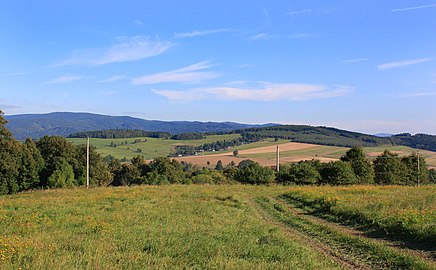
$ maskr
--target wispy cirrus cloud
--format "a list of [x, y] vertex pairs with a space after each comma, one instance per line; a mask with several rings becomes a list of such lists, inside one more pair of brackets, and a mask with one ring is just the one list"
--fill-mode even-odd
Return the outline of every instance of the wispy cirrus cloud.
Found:
[[46, 82], [44, 83], [47, 84], [57, 84], [68, 83], [81, 80], [84, 78], [82, 76], [72, 75], [65, 75], [53, 79]]
[[153, 92], [167, 98], [172, 101], [185, 102], [203, 100], [219, 100], [242, 101], [266, 101], [288, 100], [297, 101], [315, 99], [329, 98], [343, 96], [350, 92], [352, 88], [348, 86], [331, 86], [307, 84], [283, 83], [281, 84], [265, 82], [260, 82], [257, 86], [246, 87], [242, 86], [238, 87], [234, 86], [225, 86], [206, 88], [196, 88], [183, 91], [163, 90], [154, 89]]
[[355, 58], [351, 59], [346, 59], [341, 62], [344, 64], [348, 64], [360, 62], [368, 61], [368, 58]]
[[312, 35], [303, 33], [291, 34], [277, 34], [263, 33], [259, 33], [249, 38], [249, 40], [255, 42], [253, 41], [270, 40], [289, 39], [301, 39], [305, 38], [312, 37]]
[[313, 8], [301, 9], [293, 10], [290, 8], [288, 8], [288, 10], [286, 13], [286, 15], [293, 16], [306, 15], [315, 14], [313, 15], [324, 14], [330, 14], [335, 12], [336, 11], [336, 7], [321, 7], [317, 8]]
[[428, 62], [434, 60], [431, 58], [419, 58], [421, 59], [416, 59], [399, 61], [386, 63], [378, 65], [377, 68], [380, 70], [387, 70], [391, 69], [404, 67], [418, 64]]
[[98, 82], [103, 83], [107, 83], [123, 80], [127, 78], [126, 76], [122, 75], [116, 75], [118, 76], [113, 76], [102, 80]]
[[180, 38], [178, 39], [186, 38], [190, 38], [199, 36], [203, 36], [213, 34], [227, 32], [233, 32], [236, 30], [228, 29], [210, 29], [208, 30], [194, 30], [190, 32], [176, 33], [174, 34], [174, 38]]
[[399, 12], [410, 11], [422, 9], [432, 8], [436, 7], [436, 4], [427, 4], [429, 5], [424, 5], [411, 7], [395, 9], [391, 10], [391, 12]]
[[139, 85], [148, 84], [171, 83], [175, 82], [178, 83], [198, 83], [202, 81], [215, 78], [219, 76], [219, 74], [215, 72], [211, 71], [205, 71], [213, 66], [209, 62], [205, 61], [206, 62], [201, 62], [188, 66], [174, 70], [170, 71], [152, 74], [139, 77], [133, 79], [131, 84]]
[[137, 61], [143, 59], [159, 55], [163, 53], [174, 45], [170, 42], [157, 39], [152, 39], [148, 37], [138, 36], [133, 37], [122, 37], [118, 38], [119, 42], [106, 49], [88, 49], [76, 51], [68, 58], [54, 65], [56, 67], [76, 65], [86, 64], [89, 65], [102, 65], [114, 63]]

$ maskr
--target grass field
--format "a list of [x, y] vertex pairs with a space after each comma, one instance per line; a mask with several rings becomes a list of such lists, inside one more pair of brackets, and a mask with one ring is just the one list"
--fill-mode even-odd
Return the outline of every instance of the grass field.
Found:
[[[238, 185], [216, 186], [174, 186], [152, 186], [38, 191], [0, 197], [0, 269], [206, 269], [363, 269], [368, 268], [391, 269], [434, 269], [436, 256], [433, 251], [413, 249], [385, 240], [370, 238], [364, 234], [353, 233], [354, 229], [318, 217], [295, 204], [303, 198], [342, 196], [337, 205], [357, 204], [370, 194], [374, 200], [385, 202], [383, 208], [376, 207], [370, 208], [373, 214], [367, 218], [379, 217], [379, 213], [391, 212], [394, 217], [403, 215], [396, 210], [407, 204], [406, 211], [434, 210], [436, 186], [417, 187], [358, 187], [337, 188], [311, 187], [297, 188], [278, 186], [248, 186]], [[368, 204], [347, 209], [358, 214], [368, 210]], [[423, 227], [434, 225], [435, 217], [430, 215], [427, 219], [420, 220]], [[299, 195], [294, 198], [288, 194]]]
[[[142, 137], [138, 138], [116, 139], [105, 139], [91, 138], [91, 144], [96, 147], [98, 152], [104, 156], [111, 155], [122, 160], [123, 157], [130, 159], [139, 154], [144, 156], [145, 159], [151, 159], [163, 156], [168, 156], [176, 145], [192, 145], [196, 146], [221, 140], [232, 140], [238, 138], [240, 134], [227, 134], [225, 135], [218, 135], [208, 136], [204, 139], [198, 140], [176, 140], [157, 138]], [[86, 139], [78, 138], [67, 138], [67, 140], [72, 142], [77, 145], [84, 144], [86, 143]], [[111, 147], [110, 145], [112, 141], [118, 147]], [[140, 139], [141, 143], [133, 143], [136, 139]], [[121, 143], [127, 141], [127, 144], [121, 145]], [[136, 152], [141, 148], [141, 153]]]

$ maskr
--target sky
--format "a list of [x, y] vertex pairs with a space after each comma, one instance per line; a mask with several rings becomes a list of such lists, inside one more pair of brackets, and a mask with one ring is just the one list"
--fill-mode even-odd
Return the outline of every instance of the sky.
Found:
[[7, 115], [67, 111], [130, 116], [147, 119], [167, 120], [226, 121], [256, 123], [303, 124], [334, 127], [367, 133], [398, 133], [402, 132], [436, 134], [436, 0], [379, 0], [357, 1], [342, 0], [320, 1], [307, 0], [293, 1], [191, 1], [135, 1], [131, 0], [117, 1], [57, 1], [47, 0], [33, 1], [0, 1], [0, 109]]

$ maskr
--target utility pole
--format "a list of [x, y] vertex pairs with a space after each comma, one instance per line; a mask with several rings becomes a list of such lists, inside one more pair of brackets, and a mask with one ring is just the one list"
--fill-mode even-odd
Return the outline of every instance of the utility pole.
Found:
[[279, 162], [280, 164], [279, 160], [280, 156], [279, 150], [279, 146], [277, 144], [276, 149], [276, 171], [278, 175], [279, 173], [279, 169], [280, 165]]
[[86, 187], [88, 190], [89, 186], [89, 143], [90, 145], [89, 140], [89, 135], [87, 138], [87, 162], [86, 166], [87, 171], [86, 176]]
[[419, 187], [420, 185], [420, 165], [419, 150], [417, 153], [417, 168], [418, 172], [417, 177], [417, 183]]

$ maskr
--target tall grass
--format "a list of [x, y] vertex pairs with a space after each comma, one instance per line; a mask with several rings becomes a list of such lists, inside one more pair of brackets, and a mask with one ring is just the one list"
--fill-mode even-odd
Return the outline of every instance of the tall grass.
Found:
[[365, 226], [376, 230], [379, 232], [396, 237], [411, 239], [431, 245], [436, 248], [436, 185], [429, 185], [419, 187], [397, 186], [358, 186], [336, 187], [308, 187], [294, 188], [284, 196], [294, 201], [313, 208], [319, 212], [330, 214], [342, 221], [346, 221]]
[[10, 196], [0, 196], [0, 269], [204, 269], [329, 269], [340, 268], [336, 264], [300, 242], [287, 237], [279, 230], [259, 219], [249, 202], [253, 196], [267, 195], [274, 196], [284, 193], [287, 189], [283, 187], [219, 186], [173, 186], [160, 186], [57, 190], [31, 192]]

